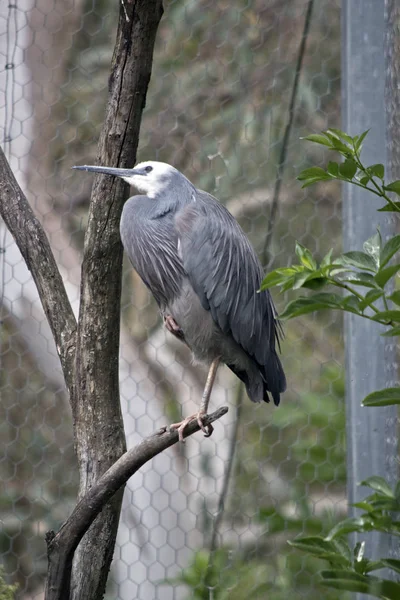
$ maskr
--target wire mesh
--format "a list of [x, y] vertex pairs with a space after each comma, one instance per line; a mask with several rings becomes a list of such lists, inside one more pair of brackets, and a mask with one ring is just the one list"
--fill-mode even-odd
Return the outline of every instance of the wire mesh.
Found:
[[[237, 381], [225, 370], [220, 370], [211, 405], [229, 404], [230, 410], [207, 441], [199, 435], [157, 457], [132, 478], [127, 487], [107, 597], [121, 600], [159, 598], [258, 599], [321, 598], [316, 577], [320, 564], [291, 550], [285, 541], [299, 533], [320, 533], [345, 514], [344, 401], [342, 335], [341, 320], [329, 314], [289, 321], [281, 353], [290, 384], [279, 408], [254, 405], [237, 390]], [[158, 34], [151, 81], [142, 123], [138, 160], [154, 159], [172, 163], [197, 185], [218, 197], [238, 219], [261, 256], [270, 222], [270, 211], [308, 2], [301, 0], [169, 0]], [[74, 164], [93, 164], [107, 97], [107, 81], [119, 6], [100, 0], [17, 0], [0, 6], [0, 120], [4, 150], [19, 181], [47, 232], [73, 307], [77, 312], [81, 253], [91, 180], [69, 169]], [[1, 311], [0, 498], [0, 548], [7, 581], [19, 583], [19, 598], [42, 598], [46, 568], [45, 531], [58, 528], [75, 504], [77, 485], [70, 410], [55, 349], [32, 279], [10, 234], [0, 226]], [[274, 268], [291, 262], [296, 239], [321, 257], [331, 248], [341, 250], [340, 200], [338, 187], [330, 182], [302, 192], [294, 176], [308, 164], [317, 164], [321, 157], [299, 140], [302, 135], [340, 123], [340, 1], [319, 0], [313, 7], [294, 107], [293, 122], [286, 153], [277, 212], [269, 251]], [[163, 331], [153, 300], [128, 264], [124, 265], [120, 368], [121, 398], [128, 448], [159, 427], [196, 410], [205, 376], [203, 368], [192, 364], [186, 349]], [[274, 294], [279, 308], [286, 300]], [[338, 598], [333, 592], [324, 592], [324, 598]]]

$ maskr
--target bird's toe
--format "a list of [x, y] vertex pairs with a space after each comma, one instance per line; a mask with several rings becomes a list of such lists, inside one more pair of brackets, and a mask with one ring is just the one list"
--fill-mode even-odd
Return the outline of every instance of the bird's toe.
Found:
[[206, 415], [207, 417], [207, 414], [201, 411], [199, 411], [196, 417], [197, 422], [200, 428], [203, 432], [205, 437], [210, 437], [212, 434], [214, 430], [213, 426], [211, 424], [205, 425], [204, 424], [203, 420]]
[[184, 434], [187, 427], [191, 422], [196, 421], [200, 428], [203, 432], [206, 437], [210, 437], [214, 430], [212, 424], [204, 425], [203, 418], [208, 415], [200, 410], [198, 413], [190, 416], [186, 418], [182, 421], [178, 423], [170, 424], [170, 430], [178, 430], [179, 441], [183, 443], [185, 442], [184, 438]]

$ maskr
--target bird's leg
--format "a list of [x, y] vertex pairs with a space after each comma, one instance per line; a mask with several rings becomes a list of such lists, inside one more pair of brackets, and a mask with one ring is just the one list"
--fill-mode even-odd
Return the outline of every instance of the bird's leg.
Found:
[[212, 425], [210, 424], [206, 426], [203, 423], [203, 419], [207, 412], [212, 389], [220, 361], [219, 357], [212, 361], [209, 370], [205, 386], [202, 397], [200, 408], [197, 414], [188, 417], [179, 423], [172, 424], [169, 429], [177, 429], [179, 436], [179, 441], [183, 442], [183, 434], [186, 427], [189, 423], [195, 419], [206, 437], [210, 437], [214, 429]]
[[219, 357], [212, 361], [209, 370], [205, 386], [199, 411], [197, 415], [197, 421], [200, 427], [207, 437], [211, 436], [213, 429], [211, 424], [207, 426], [208, 432], [202, 422], [202, 417], [206, 415], [207, 413], [212, 389], [220, 361]]
[[184, 336], [183, 331], [172, 316], [173, 315], [165, 314], [163, 316], [165, 328], [176, 337], [181, 340], [184, 341]]

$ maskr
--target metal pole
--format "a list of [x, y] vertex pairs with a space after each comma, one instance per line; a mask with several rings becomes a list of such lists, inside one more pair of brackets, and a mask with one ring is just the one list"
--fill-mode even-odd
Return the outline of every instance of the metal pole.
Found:
[[[393, 485], [397, 478], [397, 407], [361, 408], [361, 401], [369, 392], [396, 384], [397, 374], [394, 338], [381, 338], [382, 327], [372, 322], [353, 315], [346, 315], [344, 323], [346, 355], [347, 484], [349, 503], [359, 502], [366, 495], [367, 489], [358, 487], [358, 483], [372, 475], [379, 475], [385, 478]], [[358, 134], [370, 129], [362, 155], [365, 164], [387, 163], [386, 144], [385, 91], [385, 57], [384, 53], [385, 25], [384, 3], [373, 0], [342, 0], [342, 99], [343, 129], [351, 135]], [[379, 225], [384, 240], [394, 233], [394, 223], [375, 210], [384, 204], [360, 188], [346, 185], [343, 189], [343, 231], [345, 251], [362, 249], [363, 242], [374, 234]], [[353, 542], [366, 540], [366, 556], [375, 559], [390, 555], [390, 542], [385, 534], [374, 533], [368, 534], [355, 534]], [[357, 600], [369, 597], [356, 593]], [[355, 509], [350, 508], [350, 515], [358, 514]]]

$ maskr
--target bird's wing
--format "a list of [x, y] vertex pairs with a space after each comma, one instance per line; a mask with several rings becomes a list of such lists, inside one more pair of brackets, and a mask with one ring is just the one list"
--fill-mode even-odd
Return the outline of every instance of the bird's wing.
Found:
[[182, 279], [186, 276], [177, 248], [178, 242], [177, 233], [175, 228], [173, 215], [169, 213], [160, 213], [153, 219], [153, 209], [155, 201], [145, 196], [134, 196], [125, 203], [121, 220], [120, 229], [122, 242], [132, 264], [145, 284], [153, 294], [161, 310], [167, 306], [170, 301], [180, 293]]
[[225, 333], [230, 333], [238, 344], [263, 367], [267, 366], [276, 355], [275, 348], [279, 328], [273, 303], [269, 291], [258, 293], [263, 275], [261, 265], [250, 243], [239, 225], [227, 209], [214, 198], [205, 192], [197, 191], [196, 201], [182, 208], [175, 217], [175, 224], [179, 240], [179, 250], [185, 270], [195, 291], [198, 295], [204, 308], [211, 311], [213, 319]]

